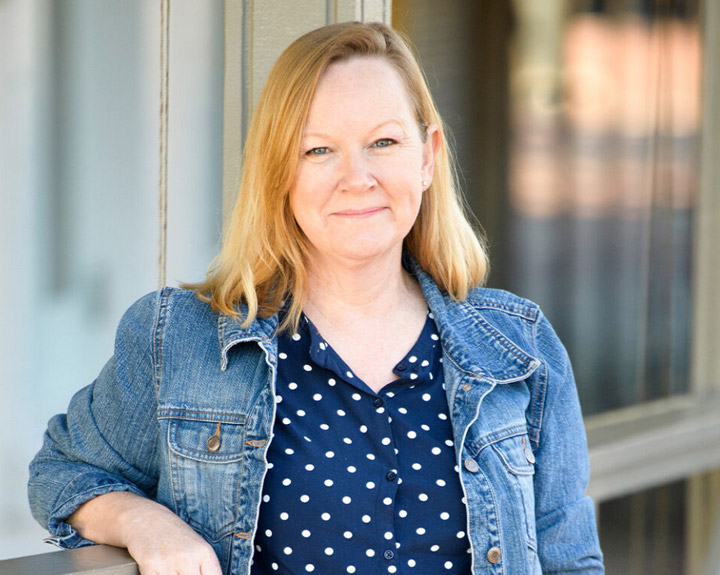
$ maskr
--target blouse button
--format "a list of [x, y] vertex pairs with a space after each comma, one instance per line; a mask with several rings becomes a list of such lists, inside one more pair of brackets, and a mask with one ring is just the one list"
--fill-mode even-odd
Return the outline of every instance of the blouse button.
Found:
[[472, 473], [476, 473], [480, 470], [479, 465], [476, 460], [470, 457], [469, 457], [464, 460], [464, 466], [466, 470]]
[[396, 472], [392, 471], [389, 471], [386, 475], [386, 479], [389, 481], [393, 481], [395, 480], [397, 476]]
[[394, 552], [391, 550], [386, 550], [384, 553], [384, 558], [389, 561], [393, 559], [394, 557]]
[[379, 408], [383, 406], [383, 400], [380, 398], [376, 398], [375, 400], [374, 398], [373, 405], [377, 408]]
[[487, 554], [487, 558], [490, 563], [496, 564], [500, 561], [501, 557], [501, 551], [499, 547], [493, 546], [488, 550]]

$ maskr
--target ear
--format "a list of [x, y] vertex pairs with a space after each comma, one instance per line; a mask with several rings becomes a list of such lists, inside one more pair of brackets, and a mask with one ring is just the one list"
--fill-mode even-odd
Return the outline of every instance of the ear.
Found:
[[433, 179], [435, 160], [436, 156], [440, 148], [442, 138], [439, 126], [436, 124], [429, 124], [426, 129], [426, 137], [423, 150], [423, 162], [421, 172], [421, 179], [428, 182], [428, 186]]

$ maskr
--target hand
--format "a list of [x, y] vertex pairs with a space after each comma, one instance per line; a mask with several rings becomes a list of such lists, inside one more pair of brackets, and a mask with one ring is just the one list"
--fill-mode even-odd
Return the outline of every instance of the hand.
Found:
[[130, 554], [137, 561], [140, 575], [223, 575], [215, 552], [211, 546], [186, 523], [167, 508], [153, 501], [128, 492], [112, 492], [95, 498], [82, 505], [67, 521], [84, 537], [93, 541], [127, 548]]
[[141, 575], [223, 575], [216, 554], [210, 545], [186, 523], [164, 506], [155, 504], [155, 507], [134, 511], [126, 526], [126, 546], [130, 554], [136, 560]]

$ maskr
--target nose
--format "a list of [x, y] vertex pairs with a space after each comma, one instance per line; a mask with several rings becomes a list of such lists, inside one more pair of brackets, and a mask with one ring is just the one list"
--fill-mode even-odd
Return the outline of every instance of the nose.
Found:
[[339, 184], [341, 191], [356, 192], [362, 192], [367, 191], [375, 187], [376, 183], [369, 160], [362, 151], [354, 151], [343, 154], [340, 164]]

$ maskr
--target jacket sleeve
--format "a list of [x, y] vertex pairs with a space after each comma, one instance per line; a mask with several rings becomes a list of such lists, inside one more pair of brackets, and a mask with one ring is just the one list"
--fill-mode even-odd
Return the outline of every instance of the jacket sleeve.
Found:
[[160, 293], [155, 293], [140, 299], [124, 314], [117, 331], [114, 354], [93, 383], [77, 392], [71, 400], [66, 414], [55, 415], [49, 422], [42, 448], [31, 463], [28, 490], [32, 515], [52, 533], [48, 541], [62, 547], [73, 548], [93, 544], [82, 537], [64, 520], [88, 499], [113, 491], [129, 491], [144, 497], [154, 497], [157, 483], [157, 440], [159, 431], [156, 417], [155, 370], [157, 365], [154, 346], [154, 337], [160, 309]]
[[538, 551], [544, 574], [567, 574], [600, 575], [604, 573], [602, 554], [599, 544], [593, 502], [585, 493], [589, 479], [589, 463], [585, 431], [572, 369], [566, 350], [545, 317], [541, 316], [536, 325], [534, 337], [537, 352], [542, 360], [539, 377], [545, 378], [539, 437], [539, 442], [536, 448], [535, 498]]

